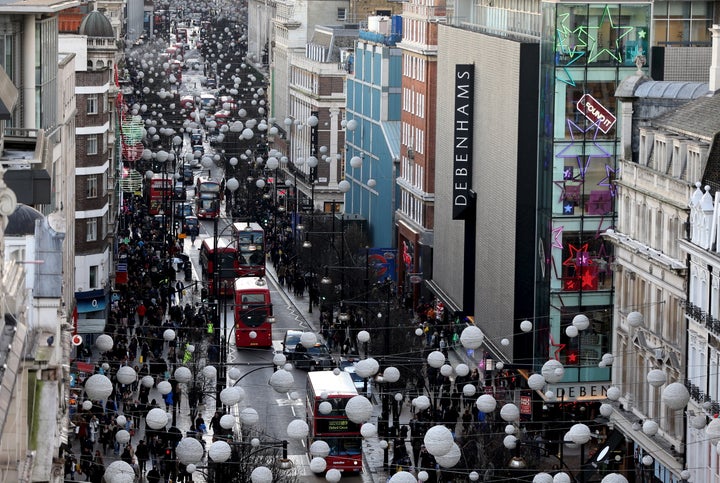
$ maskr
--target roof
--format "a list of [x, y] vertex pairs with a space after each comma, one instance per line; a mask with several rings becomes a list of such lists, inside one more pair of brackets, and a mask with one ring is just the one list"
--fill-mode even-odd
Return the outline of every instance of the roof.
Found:
[[80, 0], [0, 0], [0, 14], [4, 14], [17, 15], [31, 13], [56, 13], [80, 5]]
[[707, 95], [709, 91], [707, 83], [691, 82], [659, 81], [648, 81], [639, 85], [634, 93], [636, 97], [652, 98], [673, 99], [677, 100], [686, 99], [686, 100], [695, 99], [701, 96]]
[[5, 230], [5, 236], [16, 236], [35, 235], [35, 220], [41, 220], [45, 217], [41, 212], [27, 205], [19, 203], [13, 213], [8, 218], [8, 224]]
[[357, 390], [350, 374], [344, 371], [339, 371], [336, 375], [334, 371], [314, 371], [307, 374], [308, 388], [313, 387], [316, 397], [320, 397], [323, 392], [329, 397], [345, 395], [357, 395]]
[[720, 118], [717, 114], [720, 109], [720, 94], [716, 94], [711, 96], [700, 97], [685, 104], [653, 120], [652, 125], [659, 128], [702, 139], [709, 141], [713, 139], [716, 133], [720, 132]]
[[393, 159], [399, 159], [400, 155], [399, 149], [400, 145], [400, 121], [385, 121], [380, 124], [389, 150]]
[[86, 35], [89, 37], [95, 37], [114, 38], [114, 32], [111, 24], [108, 18], [102, 13], [96, 10], [87, 14], [83, 19], [78, 30], [80, 35]]

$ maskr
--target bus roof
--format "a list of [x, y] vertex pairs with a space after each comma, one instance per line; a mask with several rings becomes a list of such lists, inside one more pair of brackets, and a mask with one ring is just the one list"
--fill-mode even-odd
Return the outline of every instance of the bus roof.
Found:
[[324, 391], [328, 397], [345, 396], [353, 396], [358, 395], [357, 390], [350, 374], [344, 371], [339, 372], [336, 376], [335, 371], [314, 371], [307, 374], [308, 387], [311, 387], [317, 400]]
[[245, 231], [264, 231], [260, 224], [253, 222], [236, 222], [232, 224], [232, 232], [235, 234]]
[[235, 291], [246, 290], [251, 290], [268, 289], [267, 282], [261, 277], [240, 277], [235, 280]]
[[[218, 250], [223, 251], [232, 251], [236, 250], [234, 243], [232, 239], [227, 237], [221, 237], [217, 239], [217, 246]], [[209, 252], [213, 252], [214, 241], [214, 237], [208, 237], [202, 240], [203, 247]]]

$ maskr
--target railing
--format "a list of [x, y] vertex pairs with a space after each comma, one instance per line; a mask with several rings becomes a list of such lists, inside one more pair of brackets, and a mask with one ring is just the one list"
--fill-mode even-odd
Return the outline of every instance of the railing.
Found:
[[[688, 378], [683, 383], [688, 390], [692, 399], [701, 405], [703, 405], [703, 409], [709, 414], [718, 414], [720, 411], [720, 402], [713, 401], [710, 395], [704, 393], [700, 387], [694, 384]], [[708, 407], [705, 406], [706, 403], [710, 403]]]
[[705, 311], [700, 307], [691, 302], [683, 301], [682, 304], [685, 308], [685, 313], [686, 315], [705, 327], [716, 335], [720, 336], [720, 320]]

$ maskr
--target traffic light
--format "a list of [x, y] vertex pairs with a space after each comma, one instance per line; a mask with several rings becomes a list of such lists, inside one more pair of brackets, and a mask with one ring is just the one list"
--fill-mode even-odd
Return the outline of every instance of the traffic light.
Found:
[[201, 299], [205, 302], [208, 297], [208, 289], [204, 287], [202, 287], [201, 290]]

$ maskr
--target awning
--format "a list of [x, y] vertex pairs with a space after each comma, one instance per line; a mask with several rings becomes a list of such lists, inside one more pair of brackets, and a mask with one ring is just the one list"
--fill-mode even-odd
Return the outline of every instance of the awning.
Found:
[[107, 305], [107, 300], [103, 297], [104, 298], [96, 298], [89, 300], [77, 300], [78, 313], [82, 314], [85, 313], [89, 313], [101, 311], [104, 311]]
[[101, 334], [105, 332], [106, 318], [98, 319], [84, 319], [80, 318], [78, 321], [77, 334]]

